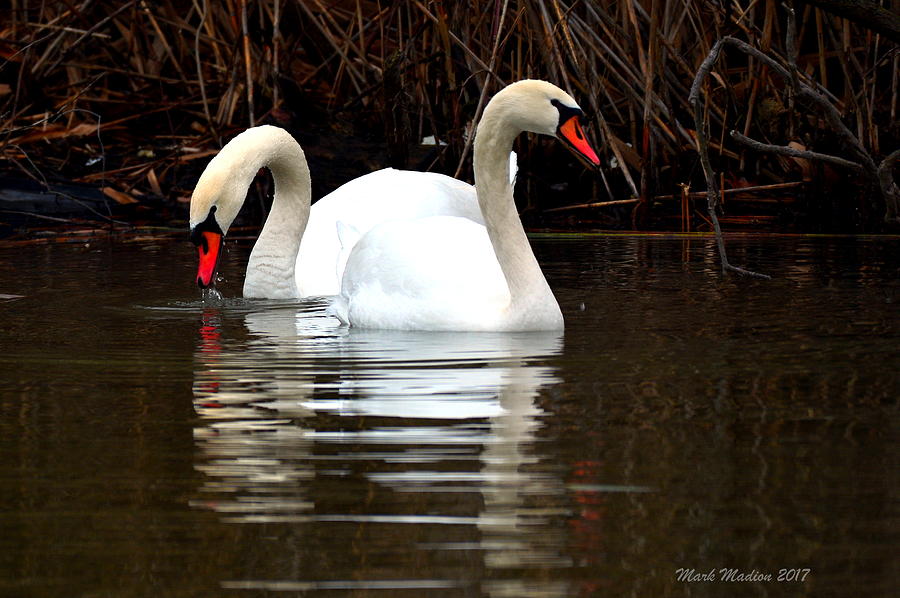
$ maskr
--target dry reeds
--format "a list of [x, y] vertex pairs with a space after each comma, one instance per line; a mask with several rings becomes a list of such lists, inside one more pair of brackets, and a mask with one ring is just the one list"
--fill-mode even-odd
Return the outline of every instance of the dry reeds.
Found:
[[[295, 131], [332, 129], [375, 139], [397, 166], [410, 162], [409, 148], [430, 134], [441, 144], [422, 166], [468, 177], [470, 131], [488, 97], [505, 83], [528, 77], [546, 78], [568, 90], [592, 115], [593, 137], [603, 143], [607, 166], [598, 182], [584, 178], [572, 203], [601, 203], [652, 217], [636, 219], [635, 224], [669, 226], [657, 216], [671, 214], [686, 231], [705, 225], [685, 188], [704, 189], [688, 92], [696, 71], [717, 40], [728, 34], [774, 56], [785, 57], [786, 22], [778, 2], [697, 2], [545, 0], [442, 1], [438, 0], [148, 0], [48, 2], [16, 3], [0, 25], [0, 150], [8, 163], [40, 179], [50, 172], [97, 183], [131, 199], [153, 194], [184, 199], [192, 182], [184, 170], [242, 127], [274, 121]], [[780, 146], [794, 140], [811, 150], [841, 155], [841, 140], [832, 135], [818, 111], [790, 93], [790, 87], [753, 56], [734, 56], [718, 62], [706, 86], [704, 113], [713, 163], [728, 179], [750, 186], [777, 184], [795, 177], [799, 164], [787, 156], [760, 156], [725, 134], [730, 130]], [[866, 151], [877, 157], [898, 147], [898, 43], [886, 33], [806, 4], [798, 18], [796, 75], [818, 82]], [[550, 194], [535, 208], [559, 208], [566, 200]], [[534, 139], [521, 149], [543, 155], [548, 150]], [[813, 177], [825, 187], [830, 175], [820, 169]], [[537, 186], [554, 183], [525, 176]]]

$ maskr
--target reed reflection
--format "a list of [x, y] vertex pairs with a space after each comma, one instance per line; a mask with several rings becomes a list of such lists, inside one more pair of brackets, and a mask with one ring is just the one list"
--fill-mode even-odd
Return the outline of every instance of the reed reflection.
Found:
[[[202, 422], [195, 430], [198, 468], [206, 477], [194, 506], [221, 512], [229, 522], [301, 523], [320, 526], [347, 523], [388, 525], [387, 535], [404, 539], [394, 545], [398, 554], [412, 550], [430, 562], [454, 561], [460, 553], [482, 554], [483, 568], [495, 571], [481, 588], [490, 595], [565, 595], [566, 587], [537, 580], [522, 584], [519, 569], [564, 567], [560, 499], [566, 495], [560, 478], [540, 466], [543, 459], [535, 439], [545, 413], [534, 402], [542, 387], [558, 382], [555, 368], [547, 363], [563, 349], [561, 333], [417, 333], [366, 331], [336, 327], [319, 305], [261, 306], [242, 315], [249, 338], [243, 342], [224, 341], [217, 328], [221, 315], [205, 313], [195, 360], [194, 404]], [[471, 571], [466, 572], [467, 583], [476, 583]], [[428, 533], [409, 529], [438, 527]], [[361, 502], [360, 484], [369, 498]], [[440, 534], [450, 526], [455, 530], [452, 535]], [[366, 574], [353, 570], [355, 579]]]

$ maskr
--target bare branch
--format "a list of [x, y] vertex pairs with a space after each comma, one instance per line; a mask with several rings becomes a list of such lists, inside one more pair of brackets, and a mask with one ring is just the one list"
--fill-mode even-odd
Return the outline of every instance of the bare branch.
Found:
[[877, 2], [869, 0], [806, 0], [807, 2], [824, 10], [852, 21], [877, 33], [881, 34], [897, 43], [900, 43], [900, 16], [897, 12], [883, 7]]
[[719, 190], [709, 158], [708, 143], [700, 98], [700, 89], [708, 76], [724, 45], [728, 44], [727, 40], [739, 41], [728, 37], [718, 40], [706, 58], [701, 64], [694, 79], [689, 96], [689, 102], [693, 109], [698, 150], [707, 182], [707, 210], [714, 228], [715, 236], [723, 270], [766, 279], [771, 278], [764, 274], [754, 272], [731, 265], [727, 257], [722, 233], [717, 214], [720, 202]]
[[751, 139], [736, 131], [732, 130], [729, 135], [738, 142], [751, 148], [757, 151], [773, 153], [794, 157], [803, 158], [826, 162], [858, 171], [863, 171], [864, 167], [858, 163], [826, 154], [805, 150], [800, 150], [787, 146], [780, 146], [762, 143], [758, 141]]
[[832, 156], [758, 142], [732, 130], [731, 135], [735, 140], [756, 150], [823, 161], [862, 172], [872, 181], [877, 181], [885, 201], [886, 212], [885, 221], [892, 222], [900, 220], [900, 191], [893, 179], [893, 162], [897, 160], [890, 157], [878, 167], [871, 155], [845, 124], [835, 104], [826, 97], [827, 92], [815, 83], [801, 80], [796, 65], [793, 9], [785, 7], [788, 11], [787, 47], [789, 58], [788, 68], [756, 48], [738, 39], [726, 36], [717, 41], [697, 72], [692, 85], [689, 100], [692, 107], [696, 128], [697, 144], [708, 187], [708, 206], [711, 219], [717, 235], [724, 269], [730, 269], [721, 239], [716, 210], [719, 204], [719, 195], [708, 155], [708, 144], [700, 101], [700, 91], [723, 47], [729, 46], [755, 58], [789, 83], [791, 108], [794, 96], [806, 99], [820, 108], [827, 122], [843, 142], [860, 161], [856, 162]]

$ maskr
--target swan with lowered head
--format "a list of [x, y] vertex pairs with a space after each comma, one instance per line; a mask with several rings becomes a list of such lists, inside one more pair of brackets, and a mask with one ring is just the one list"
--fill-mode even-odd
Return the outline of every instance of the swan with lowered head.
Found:
[[[369, 189], [359, 186], [367, 207], [382, 219], [382, 224], [370, 222], [359, 231], [345, 268], [330, 275], [342, 280], [341, 292], [332, 305], [333, 312], [345, 323], [366, 328], [449, 330], [525, 330], [562, 328], [562, 315], [532, 252], [515, 208], [509, 176], [509, 154], [515, 136], [526, 130], [558, 137], [594, 166], [600, 162], [581, 131], [582, 110], [567, 93], [543, 81], [520, 81], [499, 92], [487, 106], [476, 135], [474, 152], [477, 202], [486, 227], [478, 224], [479, 215], [468, 213], [464, 200], [454, 202], [454, 180], [440, 175], [391, 171], [411, 182], [415, 175], [427, 177], [429, 189], [440, 176], [448, 188], [437, 193], [437, 205], [429, 204], [429, 193], [422, 193], [421, 202], [385, 213]], [[297, 259], [310, 210], [309, 171], [300, 148], [287, 133], [271, 127], [255, 127], [236, 137], [209, 163], [192, 195], [190, 219], [192, 238], [199, 248], [198, 284], [205, 286], [212, 284], [222, 239], [241, 206], [248, 187], [259, 167], [268, 166], [275, 180], [275, 196], [270, 214], [251, 255], [244, 287], [244, 296], [280, 298], [302, 296]], [[337, 238], [335, 226], [317, 233]], [[373, 173], [345, 185], [339, 191], [380, 173]], [[417, 195], [413, 184], [403, 189]]]
[[[197, 183], [190, 203], [190, 223], [192, 239], [201, 250], [197, 281], [201, 289], [212, 285], [223, 238], [243, 204], [248, 189], [260, 168], [269, 167], [275, 179], [275, 196], [270, 214], [252, 252], [248, 265], [243, 291], [244, 297], [281, 298], [334, 295], [339, 294], [344, 265], [354, 242], [374, 226], [386, 220], [437, 215], [453, 215], [482, 222], [473, 186], [443, 174], [398, 170], [387, 168], [354, 179], [316, 202], [310, 210], [310, 183], [308, 166], [302, 150], [290, 134], [277, 127], [264, 125], [246, 130], [234, 138], [210, 161]], [[294, 263], [293, 279], [285, 274]]]

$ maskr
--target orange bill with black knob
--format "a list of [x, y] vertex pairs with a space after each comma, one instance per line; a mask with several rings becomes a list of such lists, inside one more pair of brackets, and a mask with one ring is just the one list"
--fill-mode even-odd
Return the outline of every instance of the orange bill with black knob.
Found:
[[199, 264], [197, 276], [197, 284], [202, 288], [207, 288], [213, 285], [222, 245], [223, 235], [213, 231], [202, 231], [199, 236], [199, 242], [197, 243], [199, 258]]
[[581, 125], [580, 118], [577, 114], [569, 118], [559, 125], [558, 130], [559, 135], [578, 155], [582, 157], [591, 165], [595, 167], [600, 165], [600, 160], [594, 150], [588, 142]]

